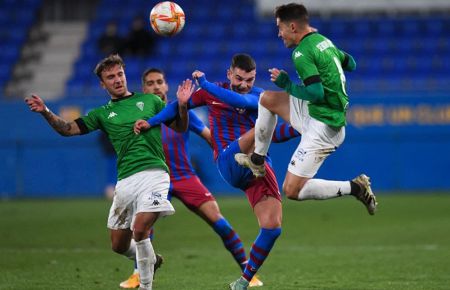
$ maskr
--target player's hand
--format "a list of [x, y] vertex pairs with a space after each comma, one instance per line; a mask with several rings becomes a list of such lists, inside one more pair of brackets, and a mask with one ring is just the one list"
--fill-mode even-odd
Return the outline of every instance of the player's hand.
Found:
[[136, 135], [140, 134], [142, 132], [148, 131], [151, 127], [149, 123], [147, 121], [143, 120], [137, 120], [134, 125], [133, 130]]
[[34, 94], [32, 94], [31, 97], [29, 97], [25, 98], [25, 103], [27, 104], [31, 111], [39, 113], [41, 113], [47, 110], [48, 110], [43, 100], [38, 96]]
[[186, 105], [189, 100], [190, 97], [194, 91], [195, 87], [191, 79], [186, 79], [182, 84], [178, 86], [177, 95], [177, 97], [179, 104], [184, 105]]
[[202, 72], [198, 70], [195, 70], [192, 74], [192, 78], [195, 80], [197, 85], [199, 86], [198, 79], [199, 78], [205, 76], [205, 73]]
[[280, 74], [281, 72], [280, 70], [276, 68], [271, 68], [273, 69], [269, 69], [270, 74], [270, 78], [272, 82], [276, 82], [275, 81]]

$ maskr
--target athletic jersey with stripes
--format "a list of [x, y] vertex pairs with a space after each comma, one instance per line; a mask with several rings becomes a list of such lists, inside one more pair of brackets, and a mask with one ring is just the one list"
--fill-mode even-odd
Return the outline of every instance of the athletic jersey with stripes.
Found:
[[[229, 144], [254, 127], [258, 112], [257, 109], [248, 109], [236, 108], [226, 104], [203, 89], [200, 89], [193, 94], [189, 103], [195, 107], [203, 106], [207, 106], [209, 113], [209, 125], [212, 137], [212, 143], [214, 154], [214, 159], [217, 159], [219, 152], [226, 148]], [[258, 99], [263, 90], [261, 88], [253, 87], [249, 94], [255, 95]], [[229, 83], [217, 83], [217, 85], [225, 89], [229, 89]]]
[[187, 179], [197, 175], [190, 161], [189, 144], [190, 130], [198, 135], [204, 130], [205, 126], [201, 120], [196, 115], [193, 111], [189, 111], [189, 123], [188, 130], [183, 133], [179, 133], [164, 125], [161, 125], [163, 147], [166, 160], [166, 162], [170, 170], [170, 176], [171, 180], [177, 180]]

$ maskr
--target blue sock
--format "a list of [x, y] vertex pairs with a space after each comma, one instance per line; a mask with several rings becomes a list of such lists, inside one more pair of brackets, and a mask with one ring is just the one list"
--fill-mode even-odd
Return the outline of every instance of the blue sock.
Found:
[[242, 243], [238, 235], [231, 226], [225, 218], [222, 218], [213, 224], [213, 228], [217, 234], [221, 237], [226, 248], [232, 255], [241, 268], [243, 270], [244, 270], [247, 258], [246, 259], [246, 254]]
[[251, 248], [249, 260], [245, 268], [243, 273], [243, 277], [248, 281], [250, 281], [261, 266], [271, 250], [276, 240], [281, 233], [281, 228], [267, 229], [261, 228], [259, 234], [256, 239]]

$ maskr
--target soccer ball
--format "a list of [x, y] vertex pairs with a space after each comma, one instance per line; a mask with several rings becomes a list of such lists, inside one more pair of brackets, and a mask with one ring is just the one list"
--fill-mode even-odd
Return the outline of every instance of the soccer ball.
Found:
[[185, 16], [183, 11], [181, 7], [177, 4], [173, 2], [168, 1], [158, 3], [154, 6], [150, 13], [150, 23], [153, 30], [158, 34], [164, 36], [173, 36], [179, 33], [183, 28], [185, 24]]

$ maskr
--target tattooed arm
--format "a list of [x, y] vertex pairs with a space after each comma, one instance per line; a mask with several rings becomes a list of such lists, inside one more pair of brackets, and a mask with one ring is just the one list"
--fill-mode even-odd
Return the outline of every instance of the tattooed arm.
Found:
[[72, 121], [67, 121], [63, 119], [49, 110], [42, 99], [38, 96], [33, 94], [30, 98], [26, 98], [25, 101], [29, 107], [31, 111], [39, 113], [43, 116], [54, 130], [63, 136], [69, 136], [80, 135], [81, 131], [76, 122]]

